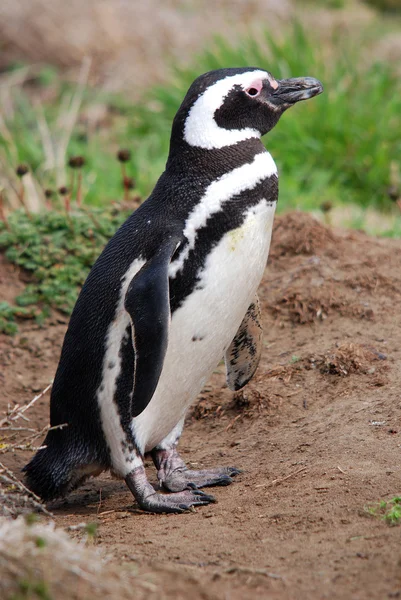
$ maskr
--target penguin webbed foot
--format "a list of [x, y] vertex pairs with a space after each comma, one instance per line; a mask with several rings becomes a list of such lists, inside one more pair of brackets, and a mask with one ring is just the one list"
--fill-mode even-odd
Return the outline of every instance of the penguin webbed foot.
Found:
[[180, 456], [175, 445], [169, 448], [157, 448], [152, 451], [152, 458], [158, 471], [158, 478], [164, 488], [171, 492], [179, 492], [188, 489], [196, 489], [204, 487], [221, 486], [225, 486], [230, 485], [233, 481], [233, 477], [242, 471], [234, 467], [224, 467], [201, 470], [191, 470], [186, 467], [185, 463]]
[[180, 513], [188, 510], [194, 506], [205, 505], [216, 502], [215, 498], [197, 489], [186, 489], [177, 493], [166, 495], [157, 493], [147, 479], [144, 467], [138, 467], [126, 476], [125, 480], [141, 509], [155, 513]]
[[242, 472], [234, 467], [221, 467], [202, 470], [178, 469], [168, 474], [162, 481], [164, 487], [171, 492], [176, 492], [187, 489], [196, 489], [204, 487], [221, 486], [226, 486], [233, 483], [233, 477]]

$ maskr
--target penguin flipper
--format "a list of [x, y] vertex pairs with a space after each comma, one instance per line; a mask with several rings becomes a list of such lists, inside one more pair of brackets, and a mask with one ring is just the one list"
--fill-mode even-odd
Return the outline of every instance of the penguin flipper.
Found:
[[168, 343], [168, 336], [170, 321], [170, 310], [168, 268], [172, 256], [180, 241], [176, 236], [171, 236], [168, 240], [151, 259], [147, 261], [130, 282], [125, 298], [124, 306], [131, 318], [133, 347], [135, 351], [134, 382], [131, 404], [131, 417], [136, 417], [147, 407], [156, 389], [162, 370]]
[[225, 355], [225, 361], [227, 373], [227, 385], [232, 391], [237, 391], [246, 385], [253, 376], [258, 366], [262, 350], [262, 345], [263, 331], [261, 323], [261, 313], [260, 304], [257, 294], [250, 305], [238, 330]]

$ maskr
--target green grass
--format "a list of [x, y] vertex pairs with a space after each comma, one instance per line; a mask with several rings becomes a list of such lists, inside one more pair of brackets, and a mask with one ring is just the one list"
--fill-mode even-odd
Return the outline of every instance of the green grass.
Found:
[[[106, 95], [88, 87], [84, 89], [80, 101], [80, 110], [75, 120], [72, 114], [72, 103], [76, 88], [71, 84], [64, 81], [51, 70], [49, 75], [47, 67], [44, 71], [46, 78], [40, 72], [36, 79], [34, 88], [14, 87], [11, 92], [13, 110], [9, 118], [4, 118], [5, 128], [0, 127], [0, 159], [7, 163], [10, 189], [10, 173], [20, 164], [27, 164], [36, 178], [44, 189], [49, 188], [56, 192], [60, 184], [70, 186], [72, 173], [67, 165], [69, 157], [83, 155], [86, 163], [83, 169], [83, 190], [86, 204], [101, 206], [112, 200], [120, 199], [123, 194], [121, 167], [116, 158], [117, 149], [122, 145], [130, 145], [130, 139], [125, 134], [127, 120], [133, 120], [133, 106], [127, 107], [119, 96]], [[52, 146], [54, 153], [61, 147], [66, 128], [66, 120], [71, 117], [74, 124], [63, 162], [64, 175], [50, 162], [44, 139]], [[90, 122], [90, 113], [99, 109], [106, 112], [104, 119], [92, 126]], [[132, 165], [128, 165], [128, 175], [135, 175]], [[50, 95], [50, 100], [40, 102], [45, 95]], [[48, 134], [43, 134], [43, 129], [48, 129]], [[17, 183], [14, 177], [14, 189]]]
[[[390, 201], [388, 191], [401, 197], [401, 84], [393, 65], [381, 63], [364, 66], [364, 50], [375, 36], [368, 30], [352, 43], [335, 36], [322, 45], [314, 35], [296, 24], [279, 41], [266, 31], [258, 41], [253, 38], [245, 39], [236, 48], [219, 38], [186, 69], [174, 68], [170, 83], [147, 90], [139, 103], [133, 104], [122, 95], [112, 95], [84, 86], [80, 88], [62, 80], [54, 69], [47, 67], [36, 73], [34, 84], [10, 88], [12, 111], [4, 112], [0, 121], [0, 192], [5, 196], [16, 193], [20, 183], [13, 172], [19, 163], [27, 163], [43, 188], [57, 188], [61, 175], [49, 162], [49, 142], [55, 152], [65, 136], [67, 118], [73, 125], [64, 159], [67, 185], [71, 182], [72, 171], [66, 165], [70, 156], [83, 155], [86, 162], [82, 170], [85, 210], [73, 211], [69, 216], [57, 210], [29, 216], [23, 211], [11, 213], [7, 227], [0, 222], [0, 245], [9, 260], [32, 274], [32, 279], [14, 305], [0, 302], [0, 330], [13, 335], [19, 318], [34, 318], [41, 324], [53, 306], [69, 315], [89, 269], [105, 244], [130, 211], [111, 205], [111, 201], [120, 200], [123, 194], [121, 166], [116, 159], [118, 148], [131, 148], [132, 158], [126, 165], [127, 173], [138, 181], [136, 190], [143, 198], [148, 195], [163, 170], [168, 152], [171, 122], [190, 84], [202, 72], [226, 66], [255, 66], [268, 69], [278, 78], [307, 75], [321, 79], [325, 87], [324, 94], [289, 110], [265, 140], [277, 163], [281, 174], [279, 210], [298, 208], [318, 212], [323, 202], [330, 203], [334, 208], [325, 218], [329, 221], [394, 237], [401, 237], [401, 219], [396, 206]], [[52, 202], [58, 210], [63, 206], [63, 199], [54, 195]], [[100, 109], [102, 116], [96, 122], [89, 116]]]
[[382, 500], [376, 503], [376, 504], [365, 509], [368, 514], [375, 517], [379, 517], [384, 520], [387, 524], [392, 525], [399, 525], [401, 522], [401, 496], [396, 496], [389, 500]]
[[[56, 168], [49, 163], [46, 142], [56, 151], [65, 136], [67, 118], [73, 125], [62, 167], [66, 169], [66, 183], [70, 184], [72, 173], [66, 165], [69, 156], [84, 155], [83, 182], [86, 210], [73, 211], [69, 216], [58, 210], [29, 215], [22, 211], [11, 213], [7, 227], [0, 221], [0, 246], [9, 260], [32, 274], [32, 279], [14, 305], [0, 302], [0, 330], [13, 335], [19, 318], [34, 318], [41, 324], [53, 306], [69, 315], [89, 269], [105, 244], [129, 212], [110, 203], [123, 196], [121, 166], [116, 159], [118, 148], [131, 148], [132, 158], [126, 165], [127, 173], [138, 181], [136, 190], [143, 198], [148, 195], [163, 170], [168, 152], [171, 122], [190, 84], [202, 72], [226, 66], [255, 66], [268, 69], [278, 78], [307, 75], [321, 79], [325, 87], [324, 94], [289, 110], [265, 140], [277, 163], [281, 174], [279, 210], [297, 208], [318, 212], [323, 202], [330, 203], [334, 208], [325, 218], [331, 222], [394, 237], [401, 237], [401, 218], [388, 193], [391, 186], [393, 195], [401, 197], [401, 84], [393, 65], [381, 63], [364, 66], [364, 50], [375, 36], [368, 30], [352, 43], [335, 36], [322, 43], [296, 23], [279, 42], [268, 31], [257, 41], [253, 38], [245, 39], [236, 48], [219, 38], [186, 69], [174, 68], [170, 83], [147, 90], [139, 103], [133, 104], [122, 95], [112, 95], [84, 86], [80, 88], [62, 80], [54, 69], [47, 67], [36, 73], [33, 85], [12, 87], [9, 92], [12, 108], [0, 118], [0, 189], [5, 197], [16, 193], [20, 183], [13, 172], [19, 163], [28, 163], [35, 178], [43, 187], [55, 189], [61, 181]], [[63, 206], [63, 200], [55, 195], [52, 200], [57, 209]], [[90, 116], [96, 108], [103, 116], [95, 122]]]
[[[128, 167], [137, 182], [137, 190], [144, 198], [149, 194], [164, 167], [168, 151], [171, 121], [190, 83], [202, 72], [222, 67], [251, 65], [268, 69], [278, 78], [307, 75], [320, 78], [326, 88], [324, 94], [307, 102], [301, 103], [284, 114], [279, 124], [264, 140], [276, 160], [281, 174], [279, 210], [291, 208], [316, 209], [326, 200], [338, 205], [372, 206], [380, 210], [392, 210], [387, 190], [393, 185], [401, 196], [401, 83], [395, 72], [396, 65], [381, 63], [365, 66], [364, 49], [371, 41], [373, 32], [369, 31], [353, 42], [335, 36], [323, 45], [310, 31], [306, 32], [300, 25], [294, 25], [279, 42], [266, 31], [258, 42], [253, 38], [245, 39], [236, 48], [219, 38], [186, 69], [174, 69], [169, 84], [148, 90], [139, 103], [133, 105], [124, 97], [106, 95], [95, 90], [86, 90], [82, 100], [81, 118], [72, 132], [67, 155], [83, 154], [87, 161], [84, 172], [85, 203], [103, 205], [122, 196], [120, 167], [114, 155], [120, 145], [133, 150], [133, 158]], [[6, 122], [13, 143], [8, 142], [0, 135], [0, 149], [8, 158], [9, 163], [28, 162], [45, 186], [54, 186], [54, 172], [44, 169], [44, 155], [38, 125], [38, 108], [34, 106], [25, 91], [20, 88], [13, 91], [14, 117]], [[43, 110], [51, 131], [57, 130], [61, 104], [67, 107], [71, 87], [49, 72], [37, 84], [43, 90], [51, 87], [53, 99], [44, 104]], [[108, 111], [104, 122], [97, 128], [90, 128], [85, 120], [88, 110], [95, 105], [105, 105]]]
[[[338, 203], [355, 203], [363, 206], [372, 205], [382, 209], [391, 205], [387, 192], [391, 182], [390, 168], [399, 175], [401, 167], [401, 83], [389, 64], [377, 64], [365, 69], [360, 67], [363, 57], [362, 51], [355, 47], [348, 47], [343, 40], [332, 40], [329, 58], [323, 55], [316, 40], [297, 25], [283, 41], [277, 43], [270, 34], [265, 33], [263, 43], [256, 43], [254, 39], [245, 40], [239, 47], [233, 48], [223, 40], [217, 40], [213, 48], [200, 56], [194, 68], [176, 72], [174, 87], [160, 87], [152, 92], [160, 107], [159, 112], [150, 111], [146, 106], [139, 108], [139, 122], [132, 130], [132, 138], [138, 142], [156, 130], [163, 143], [163, 154], [167, 152], [170, 123], [179, 102], [188, 86], [198, 73], [223, 66], [235, 65], [240, 66], [253, 65], [268, 69], [278, 78], [307, 75], [321, 79], [326, 91], [319, 97], [296, 106], [284, 114], [279, 124], [264, 140], [272, 153], [281, 171], [280, 204], [282, 209], [297, 207], [309, 210], [328, 200]], [[162, 162], [154, 145], [153, 165], [162, 168]]]

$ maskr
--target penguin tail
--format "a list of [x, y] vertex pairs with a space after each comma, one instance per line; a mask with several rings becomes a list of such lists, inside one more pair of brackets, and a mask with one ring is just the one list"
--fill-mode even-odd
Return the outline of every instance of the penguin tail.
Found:
[[39, 450], [33, 458], [22, 470], [25, 474], [25, 482], [27, 487], [44, 501], [49, 501], [62, 498], [77, 487], [90, 476], [97, 475], [108, 467], [80, 447], [75, 446], [71, 439], [65, 438], [62, 442], [59, 437], [56, 442], [50, 431], [44, 443], [44, 447]]
[[54, 447], [50, 445], [40, 449], [33, 458], [22, 470], [25, 474], [25, 483], [27, 487], [44, 501], [48, 501], [64, 497], [71, 487], [72, 471], [62, 453], [56, 452]]

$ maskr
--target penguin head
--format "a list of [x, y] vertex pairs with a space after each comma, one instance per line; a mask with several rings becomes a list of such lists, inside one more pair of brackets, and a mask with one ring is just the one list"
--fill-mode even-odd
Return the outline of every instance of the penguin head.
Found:
[[285, 110], [299, 101], [313, 97], [323, 91], [323, 86], [319, 81], [311, 77], [276, 80], [269, 72], [255, 68], [232, 68], [216, 70], [206, 73], [197, 78], [190, 87], [175, 118], [173, 126], [172, 142], [179, 137], [191, 146], [207, 149], [222, 148], [250, 138], [260, 138], [274, 127]]

